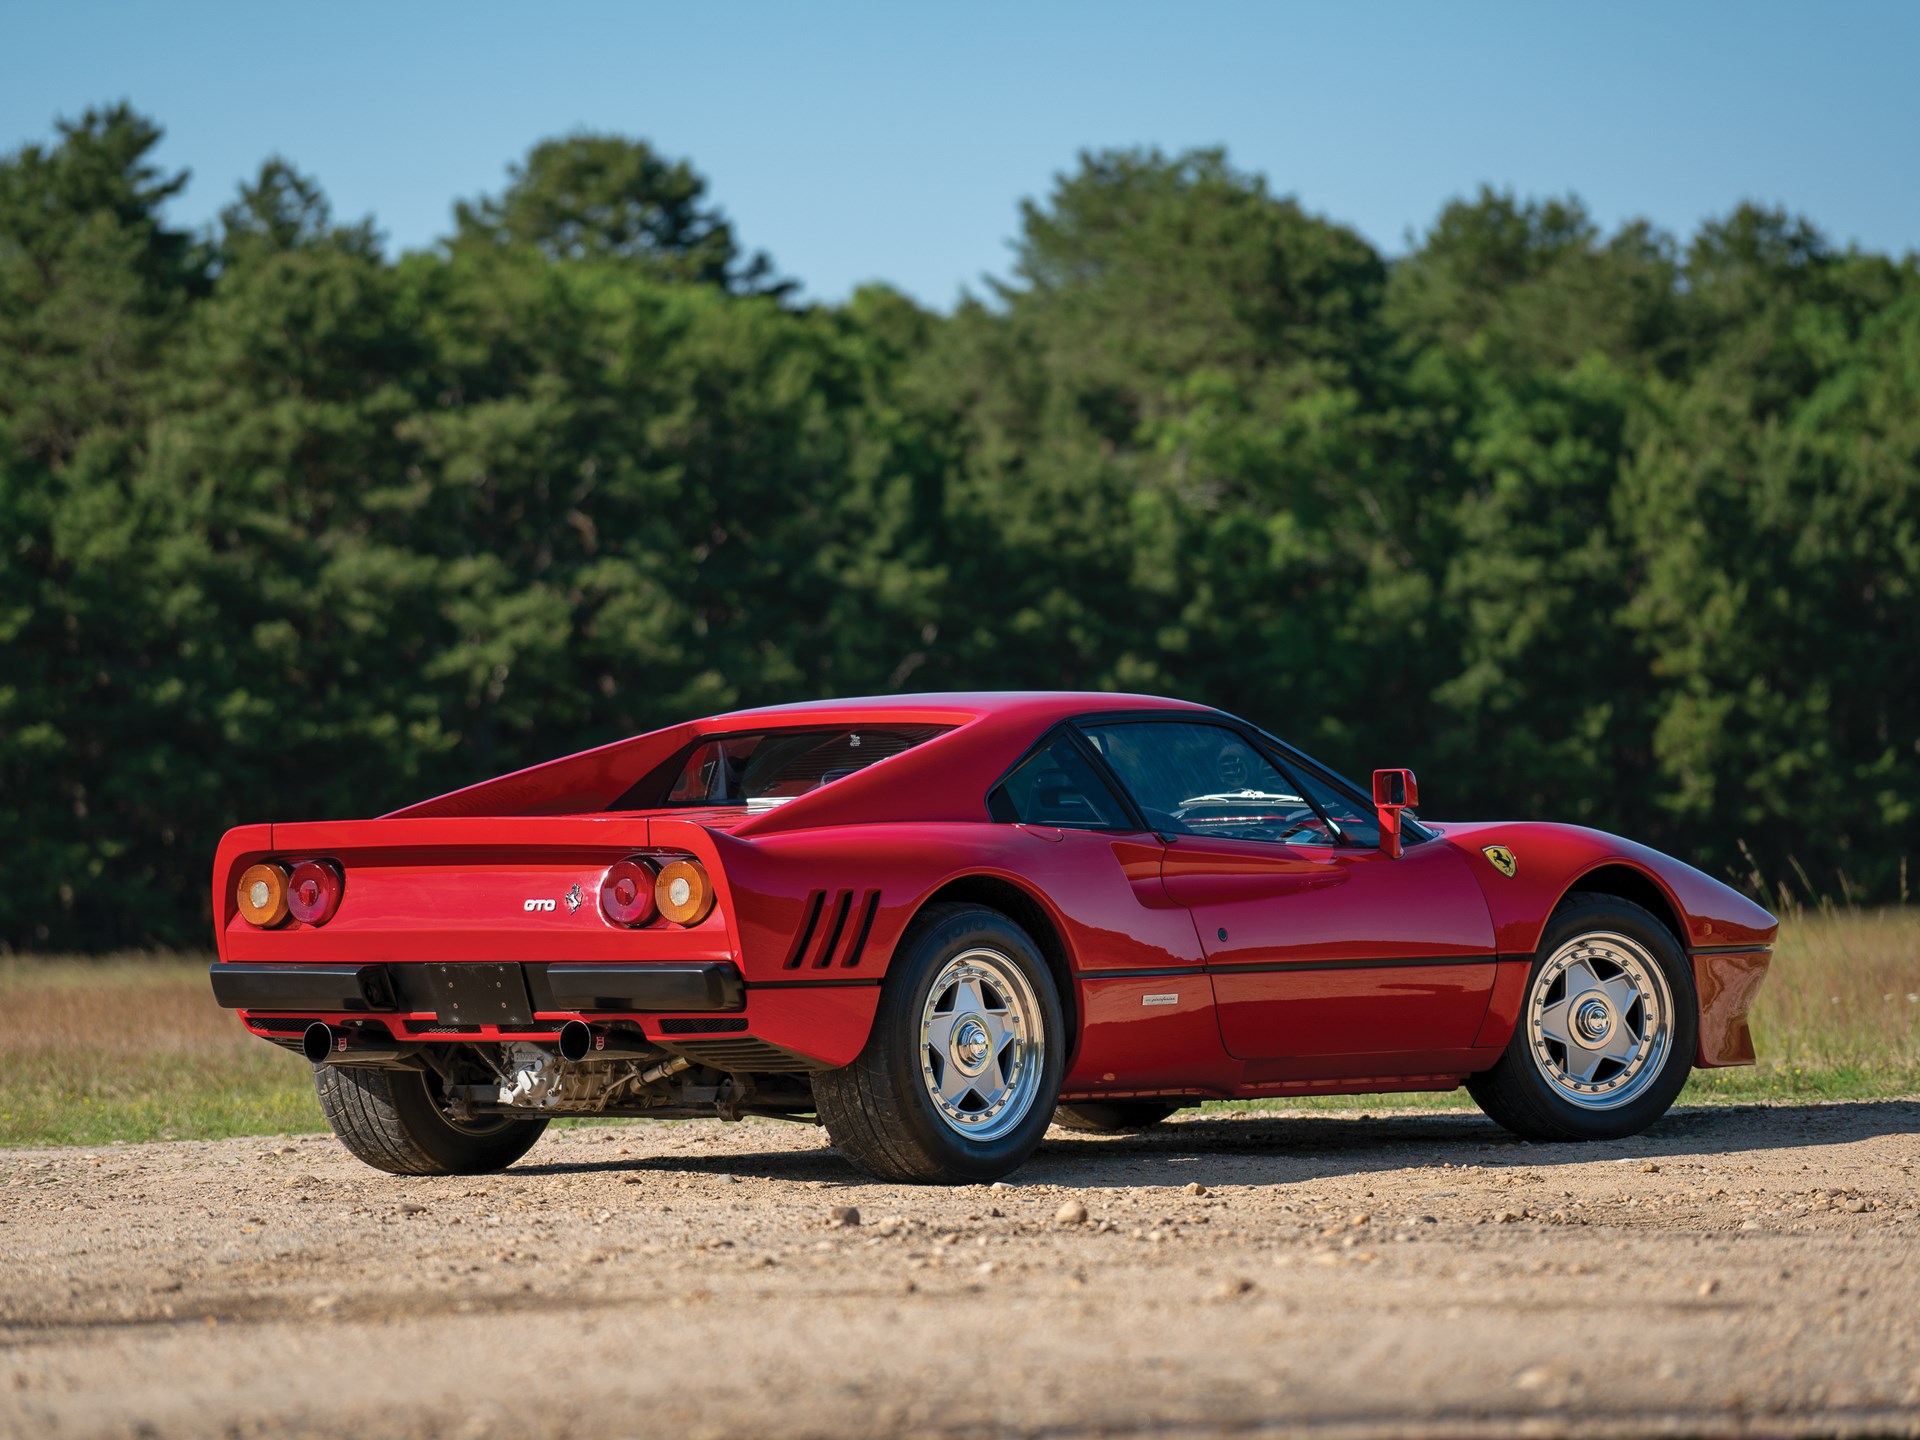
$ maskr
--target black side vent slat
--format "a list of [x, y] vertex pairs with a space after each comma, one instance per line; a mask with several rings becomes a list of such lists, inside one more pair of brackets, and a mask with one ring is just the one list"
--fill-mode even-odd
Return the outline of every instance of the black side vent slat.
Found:
[[832, 928], [814, 963], [814, 968], [825, 968], [831, 965], [851, 908], [853, 896], [851, 891], [839, 892]]
[[745, 1017], [719, 1017], [665, 1018], [658, 1023], [661, 1034], [678, 1035], [726, 1033], [745, 1031], [748, 1023]]
[[880, 899], [880, 892], [876, 890], [868, 892], [864, 906], [863, 917], [856, 935], [846, 952], [843, 964], [846, 968], [856, 967], [861, 961], [876, 917]]
[[795, 937], [794, 942], [783, 968], [794, 969], [800, 966], [816, 929], [826, 896], [825, 891], [813, 891], [810, 897], [804, 921]]

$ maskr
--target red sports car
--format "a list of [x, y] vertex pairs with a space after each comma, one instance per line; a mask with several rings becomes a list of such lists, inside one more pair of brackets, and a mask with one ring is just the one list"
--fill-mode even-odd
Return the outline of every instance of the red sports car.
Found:
[[1006, 1174], [1032, 1153], [1050, 1122], [1103, 1131], [1147, 1126], [1201, 1099], [1466, 1088], [1491, 1117], [1524, 1137], [1560, 1141], [1627, 1136], [1662, 1116], [1693, 1067], [1751, 1063], [1747, 1006], [1768, 965], [1775, 918], [1717, 880], [1637, 843], [1574, 825], [1422, 821], [1410, 771], [1376, 770], [1370, 794], [1255, 725], [1195, 703], [1117, 694], [989, 693], [882, 697], [785, 706], [701, 719], [537, 766], [367, 821], [253, 824], [226, 834], [215, 858], [216, 997], [259, 1036], [306, 1054], [334, 1132], [363, 1161], [394, 1173], [475, 1173], [512, 1164], [556, 1115], [817, 1117], [846, 1159], [891, 1181], [981, 1182]]

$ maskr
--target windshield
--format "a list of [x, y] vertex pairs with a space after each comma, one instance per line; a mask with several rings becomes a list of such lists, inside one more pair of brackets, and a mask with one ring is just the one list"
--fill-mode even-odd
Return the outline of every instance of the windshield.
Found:
[[663, 803], [668, 806], [743, 806], [751, 811], [771, 808], [902, 752], [951, 728], [943, 726], [842, 727], [799, 730], [786, 729], [710, 738], [695, 745], [680, 768]]

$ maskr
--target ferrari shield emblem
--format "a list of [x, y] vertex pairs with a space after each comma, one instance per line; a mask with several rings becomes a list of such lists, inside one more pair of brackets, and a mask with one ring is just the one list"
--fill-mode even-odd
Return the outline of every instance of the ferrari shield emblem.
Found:
[[1494, 867], [1505, 877], [1512, 878], [1517, 871], [1517, 861], [1512, 851], [1503, 845], [1490, 845], [1483, 848], [1483, 853]]
[[584, 897], [579, 884], [574, 884], [564, 898], [569, 914], [577, 913], [583, 902]]

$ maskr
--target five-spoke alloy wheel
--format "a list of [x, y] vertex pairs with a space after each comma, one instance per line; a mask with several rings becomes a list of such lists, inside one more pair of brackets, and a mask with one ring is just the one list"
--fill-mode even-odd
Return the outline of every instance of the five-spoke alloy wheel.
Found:
[[922, 912], [901, 942], [887, 977], [867, 1046], [852, 1065], [813, 1077], [816, 1108], [835, 1145], [850, 1162], [881, 1178], [907, 1182], [978, 1183], [1004, 1176], [1032, 1154], [1052, 1117], [1061, 1082], [1065, 1031], [1056, 981], [1030, 936], [1007, 916], [976, 905], [938, 904]]
[[1698, 1020], [1691, 968], [1674, 934], [1645, 908], [1612, 896], [1576, 892], [1548, 921], [1529, 975], [1519, 1024], [1501, 1060], [1490, 1070], [1469, 1078], [1468, 1089], [1485, 1112], [1509, 1130], [1536, 1141], [1610, 1139], [1638, 1133], [1665, 1113], [1687, 1078], [1694, 1054]]
[[1038, 1029], [1040, 1006], [1032, 986], [1013, 958], [989, 947], [967, 950], [946, 963], [929, 989], [920, 1025], [921, 1075], [938, 1114], [958, 1135], [973, 1141], [992, 1140], [1018, 1126], [1029, 1114], [1040, 1080], [1045, 1039]]

